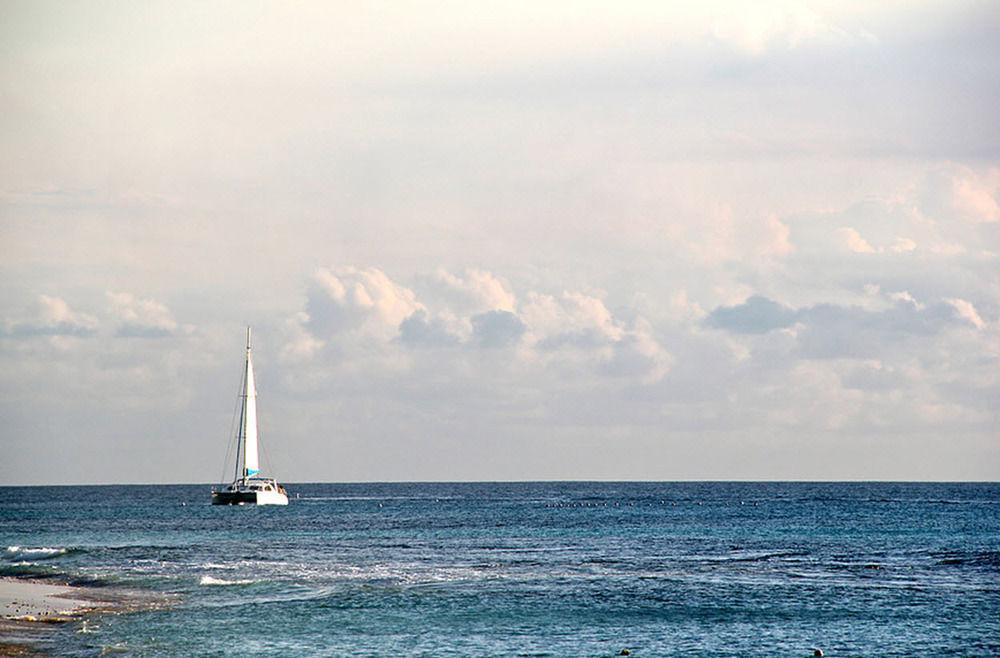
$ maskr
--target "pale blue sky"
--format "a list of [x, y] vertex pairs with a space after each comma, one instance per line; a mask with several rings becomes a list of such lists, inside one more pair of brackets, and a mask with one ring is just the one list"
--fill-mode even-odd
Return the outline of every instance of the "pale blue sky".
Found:
[[766, 3], [578, 3], [90, 3], [0, 2], [0, 415], [0, 483], [183, 482], [219, 479], [239, 376], [244, 324], [256, 328], [262, 433], [274, 473], [287, 481], [545, 479], [995, 479], [1000, 476], [1000, 122], [1000, 10], [990, 2]]

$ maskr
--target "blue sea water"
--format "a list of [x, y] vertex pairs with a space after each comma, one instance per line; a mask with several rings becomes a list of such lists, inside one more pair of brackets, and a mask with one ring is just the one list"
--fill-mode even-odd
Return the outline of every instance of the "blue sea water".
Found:
[[817, 646], [828, 656], [1000, 656], [1000, 484], [813, 483], [578, 483], [346, 484], [291, 484], [289, 507], [210, 507], [207, 486], [20, 487], [0, 489], [0, 573], [161, 592], [170, 598], [168, 607], [62, 626], [54, 631], [47, 649], [56, 655], [94, 656], [109, 652], [133, 656], [382, 656], [611, 657], [627, 647], [634, 656], [810, 656]]

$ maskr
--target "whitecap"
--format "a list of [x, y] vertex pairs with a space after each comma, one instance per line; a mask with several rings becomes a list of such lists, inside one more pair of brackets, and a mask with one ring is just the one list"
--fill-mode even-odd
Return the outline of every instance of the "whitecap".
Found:
[[6, 548], [5, 555], [10, 558], [17, 557], [23, 559], [46, 559], [66, 554], [68, 549], [60, 547], [56, 548], [46, 547], [23, 547], [14, 545]]
[[215, 578], [211, 576], [202, 576], [199, 582], [200, 585], [207, 586], [239, 585], [244, 585], [253, 583], [258, 581], [251, 579], [240, 579], [228, 580], [219, 578]]
[[199, 565], [198, 566], [204, 569], [218, 569], [231, 570], [236, 569], [240, 566], [236, 564], [224, 564], [211, 562], [207, 562]]
[[97, 633], [100, 626], [98, 625], [90, 625], [85, 618], [82, 622], [81, 627], [77, 631], [77, 633], [82, 634], [90, 634]]

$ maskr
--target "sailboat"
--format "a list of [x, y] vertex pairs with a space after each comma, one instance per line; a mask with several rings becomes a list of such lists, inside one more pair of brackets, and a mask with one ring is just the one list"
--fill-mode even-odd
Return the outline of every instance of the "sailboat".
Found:
[[256, 401], [256, 393], [251, 348], [251, 329], [247, 327], [246, 358], [243, 379], [239, 428], [237, 434], [237, 453], [235, 479], [230, 485], [212, 490], [211, 499], [213, 505], [241, 505], [246, 504], [269, 505], [288, 505], [287, 491], [274, 479], [260, 476], [258, 449], [258, 435]]

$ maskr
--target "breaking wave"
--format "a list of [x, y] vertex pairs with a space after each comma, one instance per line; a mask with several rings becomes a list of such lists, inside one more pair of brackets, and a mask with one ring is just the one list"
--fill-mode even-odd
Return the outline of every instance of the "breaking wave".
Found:
[[70, 553], [71, 549], [60, 547], [53, 548], [49, 547], [23, 547], [14, 545], [6, 548], [4, 555], [8, 559], [31, 560], [36, 560], [49, 559]]
[[205, 586], [215, 586], [238, 585], [246, 585], [258, 582], [253, 579], [236, 579], [230, 580], [212, 577], [213, 576], [202, 576], [200, 579], [199, 584]]

